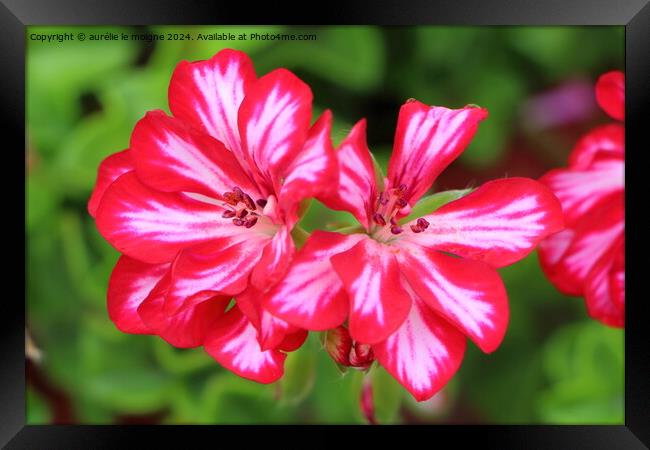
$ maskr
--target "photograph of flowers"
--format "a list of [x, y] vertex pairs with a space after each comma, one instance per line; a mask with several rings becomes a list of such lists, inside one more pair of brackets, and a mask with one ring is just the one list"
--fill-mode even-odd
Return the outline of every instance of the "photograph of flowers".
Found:
[[624, 424], [624, 129], [625, 119], [624, 28], [620, 26], [383, 27], [371, 26], [234, 26], [60, 27], [31, 26], [27, 28], [26, 295], [27, 424]]

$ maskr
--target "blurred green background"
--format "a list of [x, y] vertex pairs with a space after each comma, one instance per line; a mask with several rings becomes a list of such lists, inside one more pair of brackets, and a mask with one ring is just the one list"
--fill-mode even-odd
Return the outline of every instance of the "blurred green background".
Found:
[[[225, 46], [244, 50], [252, 57], [258, 76], [278, 67], [289, 68], [311, 85], [317, 114], [329, 107], [336, 117], [333, 138], [338, 144], [358, 119], [368, 117], [368, 145], [384, 166], [389, 156], [399, 107], [408, 97], [453, 108], [477, 103], [491, 112], [467, 150], [436, 182], [435, 189], [465, 188], [502, 176], [538, 177], [548, 169], [564, 165], [572, 145], [583, 132], [607, 119], [594, 103], [593, 84], [601, 72], [624, 67], [623, 27], [308, 27], [122, 27], [29, 27], [27, 38], [27, 229], [28, 423], [365, 423], [359, 409], [360, 372], [340, 376], [314, 333], [301, 350], [288, 356], [284, 381], [266, 386], [243, 380], [218, 366], [202, 349], [177, 350], [156, 337], [121, 334], [108, 319], [105, 304], [107, 280], [118, 255], [99, 235], [85, 208], [101, 159], [127, 147], [133, 125], [148, 109], [168, 110], [166, 93], [170, 76], [178, 61], [207, 59]], [[563, 297], [544, 279], [535, 254], [501, 271], [510, 297], [511, 321], [504, 342], [493, 355], [483, 355], [471, 342], [460, 370], [450, 384], [430, 401], [418, 404], [381, 370], [372, 377], [380, 423], [623, 423], [623, 332], [589, 320], [581, 299]], [[30, 33], [99, 32], [134, 33], [155, 32], [316, 33], [316, 41], [80, 41], [46, 43], [29, 40]], [[349, 221], [349, 215], [329, 212], [315, 201], [301, 224], [308, 229]]]

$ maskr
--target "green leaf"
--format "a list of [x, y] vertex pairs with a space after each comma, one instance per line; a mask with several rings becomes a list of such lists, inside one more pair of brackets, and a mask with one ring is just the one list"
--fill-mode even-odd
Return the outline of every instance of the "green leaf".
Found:
[[387, 373], [383, 367], [376, 365], [370, 372], [368, 376], [371, 376], [372, 390], [375, 413], [375, 417], [380, 424], [392, 424], [399, 422], [399, 411], [402, 404], [404, 389], [391, 375]]
[[431, 213], [447, 203], [458, 199], [470, 193], [474, 189], [465, 189], [463, 190], [452, 190], [440, 192], [427, 196], [419, 200], [408, 216], [400, 220], [400, 224], [404, 224], [423, 216]]
[[313, 389], [316, 375], [316, 345], [311, 338], [301, 348], [296, 351], [289, 354], [285, 362], [285, 371], [283, 376], [278, 383], [279, 387], [281, 403], [294, 406], [298, 404], [305, 399]]
[[297, 249], [300, 249], [305, 243], [308, 238], [309, 238], [310, 234], [297, 224], [290, 233], [293, 239]]

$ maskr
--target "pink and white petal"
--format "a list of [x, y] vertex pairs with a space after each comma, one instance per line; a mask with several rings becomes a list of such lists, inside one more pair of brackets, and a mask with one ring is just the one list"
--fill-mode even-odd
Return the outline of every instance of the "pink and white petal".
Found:
[[254, 286], [263, 293], [267, 291], [284, 276], [292, 260], [295, 250], [295, 246], [288, 226], [282, 226], [275, 234], [271, 240], [267, 243], [262, 252], [262, 255], [252, 272], [250, 282]]
[[329, 261], [330, 257], [348, 250], [365, 237], [361, 234], [346, 235], [316, 230], [311, 235], [294, 259], [288, 271], [281, 281], [264, 297], [263, 306], [275, 315], [294, 325], [311, 330], [321, 331], [333, 328], [343, 323], [348, 314], [349, 308], [348, 296], [336, 272]]
[[620, 71], [610, 71], [600, 76], [596, 84], [596, 98], [599, 105], [609, 116], [617, 120], [624, 120], [625, 116], [625, 82], [624, 73]]
[[580, 286], [582, 294], [585, 286], [585, 282], [595, 263], [606, 253], [613, 243], [623, 235], [624, 228], [623, 213], [623, 199], [615, 195], [608, 199], [605, 199], [593, 213], [584, 217], [575, 227], [575, 236], [570, 245], [556, 266], [556, 270], [563, 273], [563, 278], [573, 286]]
[[256, 174], [258, 183], [275, 192], [280, 192], [280, 180], [283, 169], [290, 165], [302, 149], [307, 136], [311, 115], [312, 94], [309, 86], [286, 69], [277, 69], [262, 77], [250, 86], [239, 110], [238, 124], [244, 151], [253, 170]]
[[611, 273], [616, 271], [614, 266], [617, 257], [617, 253], [620, 249], [620, 243], [617, 242], [608, 249], [599, 259], [594, 265], [585, 281], [585, 300], [587, 309], [589, 316], [607, 325], [615, 327], [624, 327], [625, 321], [624, 306], [612, 297]]
[[400, 110], [395, 137], [394, 148], [388, 167], [388, 178], [393, 186], [397, 187], [403, 184], [407, 186], [406, 198], [412, 206], [430, 187], [437, 176], [464, 151], [476, 132], [480, 121], [484, 120], [489, 115], [486, 109], [468, 106], [460, 109], [452, 109], [426, 105], [414, 99], [405, 103]]
[[624, 188], [624, 159], [603, 159], [599, 158], [586, 169], [582, 170], [568, 169], [554, 169], [544, 175], [539, 181], [549, 187], [560, 201], [565, 217], [566, 226], [571, 227], [593, 207], [604, 198], [615, 192], [622, 192]]
[[169, 101], [170, 109], [174, 116], [205, 132], [223, 143], [227, 149], [231, 150], [241, 162], [246, 161], [242, 148], [237, 122], [239, 108], [249, 87], [256, 79], [252, 61], [244, 52], [225, 48], [208, 60], [193, 62], [181, 61], [173, 72], [169, 88]]
[[537, 250], [541, 267], [544, 273], [549, 280], [558, 290], [566, 295], [577, 296], [581, 295], [583, 287], [581, 283], [577, 283], [573, 278], [568, 278], [566, 272], [561, 269], [560, 262], [571, 244], [575, 236], [575, 231], [571, 229], [566, 229], [548, 237], [539, 243]]
[[121, 175], [134, 169], [129, 150], [127, 149], [109, 156], [102, 161], [99, 166], [95, 185], [87, 206], [89, 214], [94, 218], [101, 199], [109, 186]]
[[182, 248], [211, 240], [218, 237], [232, 236], [249, 231], [242, 227], [234, 226], [230, 220], [222, 218], [223, 209], [214, 205], [195, 200], [178, 193], [166, 193], [154, 190], [141, 183], [132, 171], [121, 176], [107, 189], [98, 208], [96, 222], [99, 231], [108, 242], [121, 252], [136, 259], [153, 264], [171, 262]]
[[510, 178], [487, 182], [466, 196], [447, 204], [424, 218], [431, 224], [424, 232], [413, 233], [410, 227], [413, 222], [404, 227], [404, 232], [394, 240], [397, 245], [404, 243], [414, 243], [432, 249], [448, 252], [459, 256], [486, 262], [495, 267], [503, 267], [518, 261], [531, 252], [542, 239], [563, 229], [563, 218], [562, 209], [557, 199], [547, 187], [536, 181], [526, 178]]
[[142, 320], [136, 310], [147, 297], [161, 279], [169, 270], [171, 264], [147, 264], [126, 256], [120, 256], [113, 270], [109, 281], [107, 293], [107, 306], [109, 317], [121, 332], [136, 334], [152, 334], [151, 330]]
[[238, 294], [244, 290], [248, 284], [249, 275], [262, 256], [262, 249], [271, 238], [268, 236], [252, 232], [236, 237], [229, 237], [219, 238], [184, 249], [180, 251], [172, 266], [171, 274], [172, 280], [165, 304], [166, 313], [172, 313], [194, 301], [199, 302], [204, 299], [194, 297], [197, 293], [206, 291], [231, 296]]
[[375, 356], [379, 363], [419, 401], [427, 400], [446, 385], [460, 367], [466, 347], [466, 340], [462, 333], [431, 310], [421, 300], [414, 296], [412, 306], [408, 316], [399, 329], [383, 342], [373, 345]]
[[350, 299], [349, 330], [352, 337], [361, 343], [372, 344], [383, 341], [403, 323], [411, 307], [411, 301], [402, 284], [398, 263], [391, 248], [366, 237], [362, 239], [350, 249], [330, 257], [331, 263], [341, 280]]
[[586, 134], [577, 143], [569, 156], [569, 169], [584, 170], [591, 166], [592, 162], [600, 158], [624, 159], [625, 137], [624, 125], [613, 123], [597, 127]]
[[283, 365], [287, 355], [277, 350], [261, 350], [258, 340], [256, 328], [246, 316], [242, 314], [238, 307], [233, 307], [221, 318], [214, 324], [206, 339], [204, 346], [206, 351], [223, 366], [240, 376], [261, 383], [271, 383], [278, 380], [283, 374]]
[[321, 194], [318, 199], [331, 209], [347, 211], [353, 214], [359, 222], [368, 230], [370, 229], [371, 212], [377, 197], [377, 191], [376, 180], [372, 158], [366, 142], [366, 122], [363, 118], [356, 124], [342, 143], [336, 153], [339, 169], [338, 189], [328, 193]]
[[297, 210], [302, 200], [335, 191], [337, 187], [338, 177], [338, 165], [330, 137], [332, 122], [332, 113], [327, 109], [310, 129], [303, 149], [284, 172], [283, 176], [284, 180], [278, 199], [280, 207], [284, 212], [290, 228], [298, 221]]
[[506, 331], [509, 318], [509, 309], [506, 291], [500, 276], [494, 268], [483, 262], [453, 257], [437, 251], [427, 250], [413, 246], [409, 251], [400, 252], [397, 257], [400, 264], [400, 269], [417, 296], [436, 312], [453, 324], [462, 332], [469, 337], [486, 353], [492, 353], [501, 343]]
[[612, 268], [609, 274], [610, 294], [615, 304], [616, 304], [623, 309], [625, 304], [625, 266], [624, 243], [622, 238], [620, 245], [620, 248], [614, 250], [616, 254]]
[[136, 125], [131, 136], [130, 142], [132, 159], [139, 179], [154, 189], [165, 192], [193, 192], [220, 199], [225, 191], [231, 191], [235, 185], [254, 198], [261, 198], [257, 188], [246, 174], [233, 153], [227, 150], [222, 143], [212, 137], [193, 128], [180, 120], [166, 115], [162, 110], [148, 112]]
[[164, 312], [164, 300], [170, 284], [170, 276], [168, 271], [150, 294], [138, 308], [138, 312], [142, 319], [152, 331], [173, 346], [180, 348], [194, 348], [203, 344], [208, 331], [218, 318], [222, 316], [229, 301], [229, 297], [213, 297], [200, 303], [184, 309], [176, 314], [169, 315]]

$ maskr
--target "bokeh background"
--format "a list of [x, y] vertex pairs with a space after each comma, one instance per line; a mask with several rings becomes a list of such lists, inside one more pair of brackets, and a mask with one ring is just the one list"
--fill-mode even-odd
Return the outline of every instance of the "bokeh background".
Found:
[[[365, 423], [358, 405], [362, 374], [354, 371], [342, 376], [322, 349], [315, 333], [301, 350], [288, 356], [284, 381], [264, 386], [237, 377], [219, 366], [201, 349], [177, 350], [156, 337], [121, 334], [108, 318], [105, 306], [106, 281], [119, 254], [101, 238], [85, 208], [101, 159], [127, 147], [132, 126], [150, 109], [168, 110], [166, 94], [170, 76], [178, 61], [207, 59], [225, 46], [245, 50], [253, 59], [258, 75], [286, 66], [306, 81], [314, 92], [315, 114], [327, 107], [334, 111], [333, 140], [338, 144], [358, 119], [367, 117], [369, 146], [384, 166], [389, 158], [399, 106], [408, 98], [454, 108], [473, 103], [488, 108], [491, 113], [464, 154], [441, 175], [433, 189], [442, 190], [475, 186], [489, 179], [506, 176], [540, 177], [547, 169], [564, 165], [570, 149], [581, 134], [608, 119], [596, 106], [592, 87], [601, 72], [625, 67], [623, 27], [390, 27], [213, 27], [73, 28], [30, 27], [27, 33], [176, 32], [249, 32], [316, 33], [316, 41], [84, 41], [45, 43], [27, 40], [27, 115], [28, 151], [26, 156], [27, 322], [27, 423]], [[534, 254], [501, 272], [507, 286], [511, 308], [510, 324], [503, 345], [489, 356], [470, 343], [461, 368], [450, 384], [430, 401], [418, 404], [386, 374], [378, 370], [373, 378], [378, 419], [382, 423], [623, 423], [623, 333], [588, 319], [582, 299], [563, 297], [544, 278]], [[315, 202], [301, 224], [308, 229], [350, 221], [349, 215], [329, 212]]]

